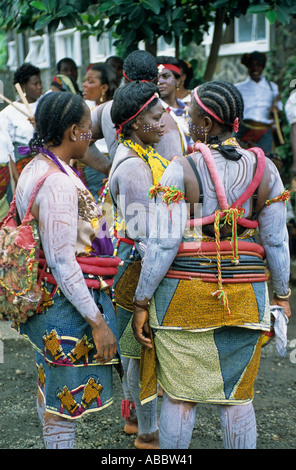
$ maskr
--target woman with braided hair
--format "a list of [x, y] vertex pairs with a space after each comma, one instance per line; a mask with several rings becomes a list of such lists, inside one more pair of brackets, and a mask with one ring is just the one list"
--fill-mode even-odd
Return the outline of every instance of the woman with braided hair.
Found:
[[20, 149], [23, 154], [34, 152], [36, 156], [24, 169], [20, 176], [16, 190], [16, 202], [19, 215], [23, 219], [32, 193], [37, 182], [43, 181], [32, 207], [32, 213], [37, 222], [42, 246], [39, 263], [39, 271], [45, 302], [41, 304], [39, 311], [20, 326], [20, 333], [29, 339], [36, 351], [36, 362], [38, 374], [38, 393], [37, 408], [43, 427], [43, 435], [46, 449], [74, 448], [75, 420], [87, 413], [101, 410], [112, 404], [112, 364], [118, 364], [115, 315], [111, 300], [104, 288], [110, 286], [119, 260], [113, 257], [113, 247], [106, 222], [91, 194], [69, 164], [71, 159], [83, 159], [91, 138], [89, 109], [81, 96], [66, 92], [56, 92], [45, 95], [40, 101], [35, 114], [36, 131], [28, 147]]
[[132, 433], [134, 427], [138, 435], [134, 443], [137, 448], [158, 448], [157, 402], [155, 397], [150, 403], [141, 405], [139, 398], [139, 361], [141, 353], [139, 344], [135, 341], [131, 327], [131, 320], [133, 309], [133, 298], [138, 279], [141, 261], [149, 233], [149, 214], [153, 205], [148, 198], [148, 190], [151, 185], [159, 182], [162, 174], [170, 162], [162, 157], [154, 150], [154, 144], [160, 141], [164, 133], [164, 123], [162, 119], [164, 110], [159, 100], [157, 85], [147, 82], [134, 81], [117, 89], [115, 93], [111, 112], [111, 116], [116, 128], [118, 136], [118, 147], [110, 173], [109, 184], [110, 193], [116, 213], [115, 232], [117, 256], [124, 260], [124, 264], [120, 267], [114, 281], [115, 287], [114, 291], [117, 310], [117, 317], [120, 347], [126, 379], [124, 383], [125, 396], [131, 395], [130, 402], [135, 404], [135, 413], [132, 409], [122, 414], [128, 419], [125, 428], [125, 432]]
[[[159, 184], [150, 188], [151, 198], [156, 197], [156, 213], [142, 264], [141, 273], [134, 301], [133, 329], [137, 340], [146, 347], [141, 398], [143, 403], [151, 398], [157, 380], [164, 390], [159, 427], [160, 448], [188, 448], [194, 424], [197, 402], [218, 404], [225, 448], [256, 448], [256, 420], [253, 406], [254, 384], [259, 365], [261, 348], [265, 331], [271, 330], [270, 310], [265, 267], [266, 261], [270, 272], [273, 290], [272, 304], [284, 308], [281, 312], [284, 320], [291, 315], [289, 300], [289, 254], [284, 201], [288, 198], [275, 165], [257, 148], [246, 150], [241, 148], [232, 136], [243, 116], [243, 102], [239, 91], [230, 83], [213, 81], [195, 88], [190, 109], [190, 130], [195, 142], [194, 153], [186, 158], [176, 158], [166, 169]], [[258, 231], [260, 240], [255, 236]]]

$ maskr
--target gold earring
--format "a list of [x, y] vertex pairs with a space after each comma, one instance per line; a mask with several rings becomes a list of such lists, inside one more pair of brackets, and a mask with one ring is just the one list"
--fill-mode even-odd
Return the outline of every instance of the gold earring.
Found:
[[206, 131], [205, 134], [204, 143], [207, 144], [208, 133]]
[[104, 100], [105, 92], [103, 92], [100, 98], [100, 99], [101, 104]]

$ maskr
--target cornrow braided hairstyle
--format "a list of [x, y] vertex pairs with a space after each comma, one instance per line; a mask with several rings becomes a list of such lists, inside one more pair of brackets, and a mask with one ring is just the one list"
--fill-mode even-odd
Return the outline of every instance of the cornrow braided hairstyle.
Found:
[[[218, 123], [222, 128], [223, 131], [227, 131], [232, 130], [233, 124], [237, 117], [240, 123], [243, 118], [244, 106], [242, 96], [238, 89], [234, 85], [229, 82], [223, 81], [211, 81], [198, 86], [198, 96], [204, 105], [214, 112], [223, 122], [225, 124]], [[208, 113], [202, 109], [194, 99], [193, 102], [198, 108], [200, 116], [204, 116]], [[215, 120], [211, 115], [210, 118]]]
[[52, 142], [54, 146], [61, 145], [65, 130], [70, 126], [74, 124], [79, 124], [84, 116], [87, 106], [80, 95], [75, 95], [69, 92], [52, 92], [47, 94], [40, 100], [35, 113], [35, 132], [33, 137], [29, 143], [31, 150], [34, 151], [36, 146], [41, 146], [45, 143]]
[[147, 51], [141, 50], [135, 50], [128, 55], [124, 61], [123, 66], [123, 70], [126, 76], [129, 81], [144, 80], [149, 81], [156, 81], [158, 76], [158, 72], [157, 63], [155, 58], [152, 54]]
[[[115, 93], [111, 110], [111, 118], [117, 130], [121, 124], [136, 114], [147, 101], [151, 98], [154, 93], [158, 93], [158, 88], [155, 84], [148, 82], [134, 81], [118, 88]], [[132, 133], [132, 125], [135, 119], [135, 117], [122, 126], [122, 132], [126, 138]], [[143, 112], [147, 111], [157, 103], [157, 98], [151, 101], [143, 111]]]

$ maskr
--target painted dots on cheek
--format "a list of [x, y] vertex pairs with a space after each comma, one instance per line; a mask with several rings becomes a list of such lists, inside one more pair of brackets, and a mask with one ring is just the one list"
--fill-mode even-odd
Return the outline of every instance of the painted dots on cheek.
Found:
[[194, 134], [199, 133], [204, 134], [204, 130], [202, 126], [198, 126], [194, 125], [190, 120], [188, 126], [189, 127], [189, 131]]
[[160, 129], [160, 125], [159, 123], [155, 123], [153, 124], [144, 124], [143, 127], [143, 131], [145, 132], [149, 132], [153, 131], [158, 130]]
[[90, 141], [92, 138], [92, 132], [90, 131], [82, 133], [80, 135], [80, 140]]

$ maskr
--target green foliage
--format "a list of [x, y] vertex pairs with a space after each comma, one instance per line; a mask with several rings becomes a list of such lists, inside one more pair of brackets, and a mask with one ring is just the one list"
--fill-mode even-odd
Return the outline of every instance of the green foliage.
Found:
[[137, 47], [140, 41], [144, 41], [149, 48], [155, 48], [157, 39], [162, 36], [169, 45], [181, 38], [183, 47], [193, 42], [199, 45], [202, 41], [204, 33], [208, 31], [209, 25], [222, 10], [226, 11], [226, 23], [232, 18], [249, 13], [264, 13], [271, 23], [278, 21], [287, 24], [291, 15], [296, 13], [296, 2], [292, 0], [217, 0], [213, 2], [206, 0], [107, 0], [103, 1], [87, 0], [0, 0], [0, 26], [3, 31], [15, 30], [19, 32], [26, 30], [32, 30], [39, 34], [46, 32], [55, 32], [60, 22], [67, 28], [76, 28], [86, 35], [95, 35], [99, 38], [104, 32], [112, 30], [116, 45], [127, 53]]
[[248, 13], [257, 14], [264, 14], [272, 25], [276, 20], [283, 24], [288, 24], [292, 15], [296, 14], [296, 5], [294, 0], [266, 0], [268, 1], [260, 0], [241, 0], [217, 0], [214, 4], [214, 8], [227, 8], [228, 11], [232, 10], [235, 16], [242, 14]]
[[[291, 129], [284, 112], [281, 118], [281, 123], [282, 131], [285, 142], [285, 144], [278, 147], [277, 152], [282, 157], [284, 164], [284, 175], [288, 181], [289, 169], [291, 166], [293, 158], [290, 140], [290, 131]], [[286, 71], [284, 77], [282, 84], [281, 98], [284, 105], [291, 93], [295, 90], [296, 82], [296, 55], [290, 57], [287, 63]]]
[[0, 33], [0, 69], [4, 67], [6, 64], [7, 58], [6, 41], [5, 35], [2, 33]]

